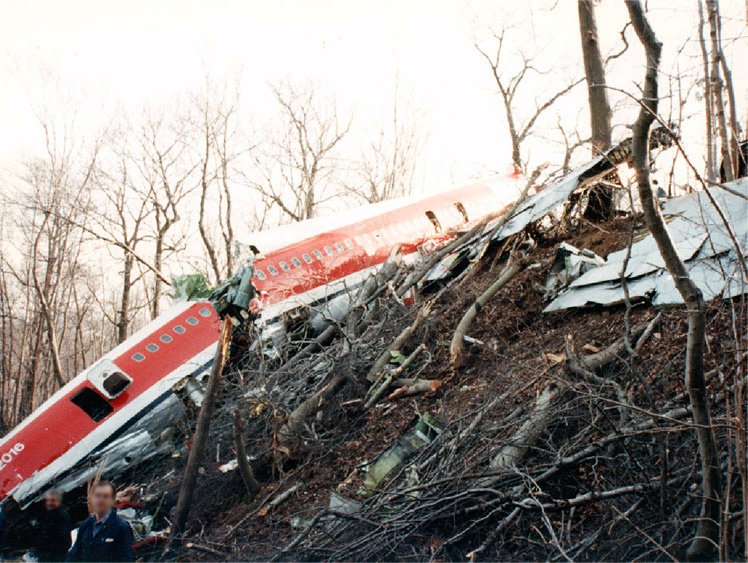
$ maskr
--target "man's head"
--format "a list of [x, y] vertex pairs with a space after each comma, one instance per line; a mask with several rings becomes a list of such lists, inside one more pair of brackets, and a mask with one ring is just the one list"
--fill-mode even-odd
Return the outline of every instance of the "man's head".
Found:
[[94, 513], [100, 516], [104, 516], [106, 514], [114, 507], [116, 495], [116, 490], [113, 484], [108, 481], [98, 481], [91, 491], [91, 507]]
[[45, 494], [45, 506], [48, 511], [55, 510], [61, 506], [62, 502], [62, 493], [57, 489], [49, 489]]

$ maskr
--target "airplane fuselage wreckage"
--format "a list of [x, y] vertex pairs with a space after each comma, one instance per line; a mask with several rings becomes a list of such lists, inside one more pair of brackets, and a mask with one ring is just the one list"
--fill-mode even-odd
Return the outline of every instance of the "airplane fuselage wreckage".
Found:
[[175, 423], [184, 416], [187, 398], [198, 404], [202, 393], [201, 378], [210, 370], [220, 332], [220, 315], [241, 315], [254, 321], [261, 346], [283, 336], [286, 322], [301, 314], [313, 328], [345, 315], [351, 296], [387, 259], [395, 245], [399, 245], [402, 261], [412, 262], [493, 213], [501, 213], [520, 193], [529, 180], [520, 174], [497, 177], [434, 195], [404, 198], [366, 206], [323, 219], [314, 219], [256, 234], [251, 240], [254, 257], [207, 301], [181, 301], [75, 377], [0, 441], [0, 499], [13, 498], [23, 509], [36, 501], [50, 486], [69, 491], [86, 483], [101, 467], [109, 478], [169, 449]]

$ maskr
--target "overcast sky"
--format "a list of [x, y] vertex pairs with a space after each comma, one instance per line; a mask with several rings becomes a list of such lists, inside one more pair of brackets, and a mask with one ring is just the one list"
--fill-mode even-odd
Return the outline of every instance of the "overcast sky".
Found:
[[[242, 1], [130, 0], [116, 3], [97, 0], [2, 0], [3, 17], [0, 23], [0, 123], [0, 162], [7, 164], [36, 147], [41, 135], [28, 101], [38, 95], [49, 72], [60, 80], [55, 88], [67, 89], [84, 99], [84, 109], [94, 116], [117, 106], [135, 107], [145, 103], [160, 103], [199, 85], [207, 69], [215, 77], [241, 71], [243, 106], [261, 114], [270, 107], [266, 83], [283, 77], [312, 78], [324, 85], [365, 120], [389, 108], [395, 75], [428, 118], [430, 160], [442, 176], [462, 178], [489, 169], [507, 169], [510, 157], [502, 109], [491, 83], [489, 70], [474, 48], [474, 36], [481, 37], [489, 27], [526, 19], [534, 11], [532, 26], [522, 24], [513, 46], [544, 51], [541, 64], [559, 74], [580, 72], [580, 53], [575, 0], [561, 0], [551, 16], [542, 10], [553, 2], [430, 0]], [[698, 69], [695, 0], [648, 0], [652, 24], [665, 46], [664, 72], [672, 71], [676, 50], [686, 46], [679, 62], [682, 73]], [[727, 39], [742, 38], [729, 52], [743, 117], [746, 105], [745, 8], [744, 0], [721, 0]], [[620, 45], [619, 30], [627, 18], [623, 1], [603, 0], [597, 10], [603, 50], [610, 53]], [[631, 32], [632, 48], [609, 72], [609, 81], [630, 90], [642, 74], [641, 52]], [[585, 87], [560, 107], [565, 119], [578, 119], [587, 126]], [[542, 78], [536, 84], [541, 97], [545, 84]], [[689, 110], [695, 114], [700, 109], [695, 100]]]

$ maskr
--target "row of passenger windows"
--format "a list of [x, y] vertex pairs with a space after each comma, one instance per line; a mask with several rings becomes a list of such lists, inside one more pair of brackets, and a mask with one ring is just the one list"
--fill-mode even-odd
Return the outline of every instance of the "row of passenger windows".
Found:
[[[341, 255], [345, 250], [344, 245], [349, 249], [353, 249], [355, 245], [364, 246], [375, 246], [382, 237], [393, 239], [399, 235], [409, 236], [423, 228], [419, 221], [413, 219], [407, 221], [388, 226], [378, 231], [374, 231], [373, 236], [368, 233], [354, 237], [355, 243], [350, 239], [346, 239], [342, 242], [336, 242], [333, 246]], [[274, 264], [267, 266], [267, 272], [272, 276], [279, 275], [278, 267], [285, 272], [291, 271], [291, 266], [285, 261], [280, 261], [277, 268]], [[305, 253], [300, 256], [307, 265], [313, 262], [312, 256], [321, 261], [324, 257], [321, 250], [313, 250], [311, 254]], [[425, 215], [437, 233], [442, 231], [441, 224], [433, 211], [427, 211]], [[466, 223], [470, 219], [462, 203], [457, 202], [453, 204]], [[259, 280], [264, 280], [268, 277], [263, 270], [256, 268], [255, 275]], [[293, 256], [290, 261], [293, 266], [297, 268], [303, 267], [301, 261]], [[332, 246], [324, 246], [323, 251], [329, 256], [333, 256], [334, 252]]]
[[[332, 246], [323, 246], [324, 253], [329, 256], [334, 256], [333, 246], [341, 255], [345, 250], [344, 245], [349, 249], [353, 249], [355, 245], [353, 241], [349, 239], [345, 239], [343, 243], [337, 242]], [[305, 253], [300, 256], [306, 264], [311, 264], [313, 261], [312, 255], [318, 260], [322, 260], [324, 256], [321, 250], [313, 250], [311, 254]], [[273, 265], [267, 266], [267, 271], [271, 276], [275, 276], [279, 274], [278, 268]], [[257, 268], [254, 273], [258, 279], [263, 280], [267, 278], [266, 274], [261, 269]], [[286, 261], [281, 261], [278, 265], [282, 271], [286, 272], [292, 269]], [[293, 266], [297, 268], [302, 267], [302, 263], [297, 257], [293, 257], [289, 260]]]
[[[172, 343], [173, 337], [169, 334], [165, 333], [159, 336], [159, 341], [164, 344]], [[159, 350], [159, 345], [155, 343], [148, 343], [145, 348], [148, 352], [154, 353]], [[186, 332], [186, 328], [181, 325], [175, 325], [172, 330], [176, 335], [181, 335]], [[191, 316], [185, 319], [186, 324], [193, 326], [197, 325], [199, 321], [196, 317]], [[137, 362], [141, 362], [145, 359], [145, 355], [141, 353], [136, 353], [132, 355], [132, 359]], [[199, 310], [199, 315], [203, 317], [208, 317], [211, 315], [211, 311], [205, 307]]]

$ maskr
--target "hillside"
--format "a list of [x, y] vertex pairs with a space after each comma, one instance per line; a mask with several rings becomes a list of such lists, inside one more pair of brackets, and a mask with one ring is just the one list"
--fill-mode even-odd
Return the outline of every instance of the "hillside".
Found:
[[[604, 255], [627, 247], [632, 218], [623, 215], [601, 226], [579, 221], [532, 227], [488, 250], [470, 276], [447, 283], [412, 307], [404, 307], [386, 290], [365, 318], [359, 337], [342, 336], [308, 356], [273, 362], [245, 350], [241, 334], [235, 336], [188, 525], [187, 540], [173, 556], [193, 559], [373, 560], [546, 559], [617, 560], [682, 558], [699, 511], [697, 446], [683, 384], [686, 319], [682, 306], [659, 311], [646, 304], [592, 309], [542, 314], [546, 301], [541, 292], [560, 241]], [[717, 299], [709, 303], [707, 366], [715, 429], [720, 443], [729, 444], [737, 358], [741, 354], [734, 330], [743, 302]], [[457, 368], [450, 365], [450, 341], [460, 319], [481, 293], [506, 271], [511, 249], [526, 246], [531, 232], [534, 243], [517, 274], [482, 308], [470, 329], [465, 358]], [[406, 395], [407, 380], [391, 386], [369, 406], [367, 374], [375, 362], [417, 318], [417, 327], [391, 355], [393, 361], [410, 363], [396, 379], [427, 381], [426, 391]], [[181, 444], [171, 459], [173, 473], [161, 461], [133, 479], [133, 485], [150, 485], [144, 496], [157, 500], [163, 517], [173, 506], [187, 449]], [[249, 495], [238, 469], [225, 470], [234, 457], [235, 411], [243, 413], [244, 443], [261, 490]], [[398, 443], [394, 456], [409, 452], [375, 488], [367, 464]], [[324, 397], [291, 430], [288, 420], [298, 420], [299, 407], [308, 397]], [[725, 517], [738, 518], [740, 488], [732, 482], [733, 503]], [[722, 460], [730, 479], [736, 479], [738, 467], [732, 453]], [[732, 557], [742, 553], [742, 539], [735, 537], [727, 541]], [[635, 358], [622, 343], [628, 321]], [[418, 314], [430, 302], [428, 315]]]

